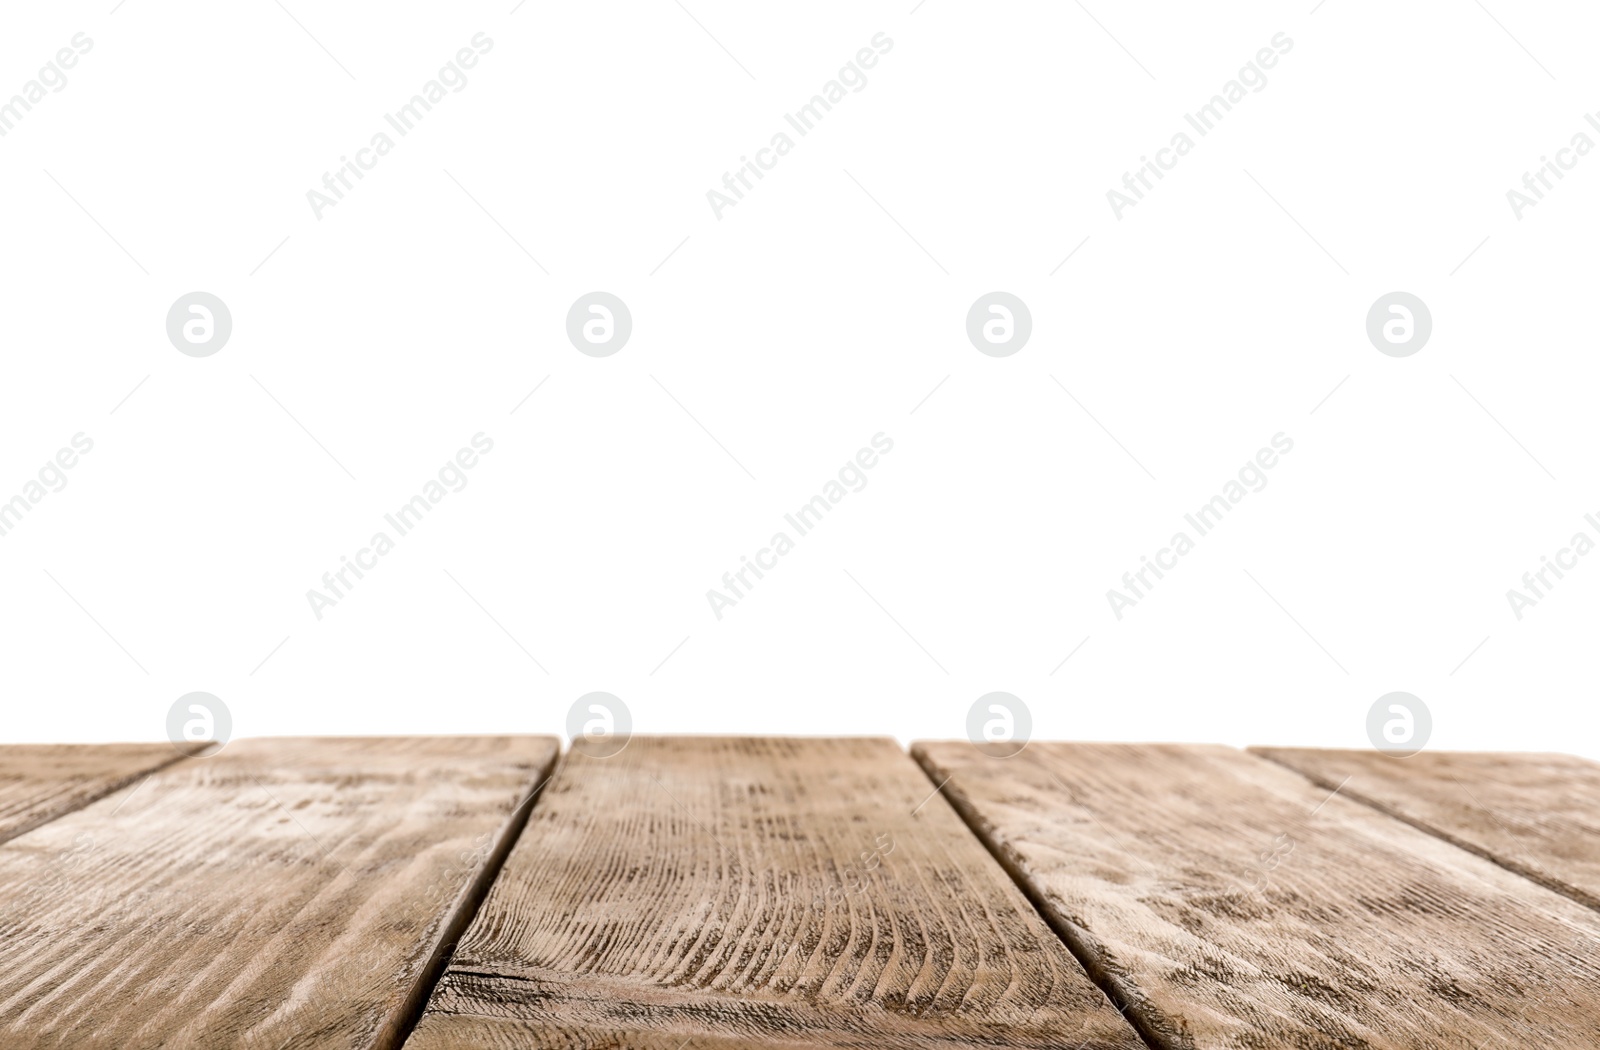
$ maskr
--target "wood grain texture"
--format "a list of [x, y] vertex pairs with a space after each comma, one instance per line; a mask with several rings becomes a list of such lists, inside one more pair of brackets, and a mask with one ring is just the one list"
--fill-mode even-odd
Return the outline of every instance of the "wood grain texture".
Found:
[[1165, 1048], [1338, 1048], [1346, 1050], [1462, 1050], [1474, 1047], [1565, 1048], [1600, 1045], [1600, 923], [1591, 911], [1465, 851], [1323, 788], [1274, 763], [1228, 748], [1149, 745], [1034, 744], [1011, 760], [988, 757], [970, 743], [917, 744], [912, 752], [1007, 865], [1155, 1045]]
[[449, 967], [406, 1050], [681, 1050], [797, 1048], [1113, 1048], [1143, 1050], [1136, 1036], [899, 746], [883, 739], [634, 738], [620, 754], [600, 760], [574, 752], [551, 784]]
[[1489, 859], [1596, 910], [1600, 910], [1600, 765], [1577, 757], [1551, 754], [1422, 752], [1401, 760], [1376, 751], [1252, 748], [1254, 752], [1296, 770], [1331, 789], [1345, 782], [1342, 793]]
[[373, 1048], [396, 1043], [410, 1003], [420, 1007], [419, 977], [435, 962], [454, 913], [465, 905], [515, 810], [554, 761], [558, 745], [550, 738], [241, 739], [211, 757], [192, 758], [0, 847], [0, 1048], [25, 1048]]
[[0, 745], [0, 844], [84, 806], [148, 774], [181, 760], [187, 751], [198, 750], [198, 746], [181, 750], [168, 743], [152, 744], [64, 745]]

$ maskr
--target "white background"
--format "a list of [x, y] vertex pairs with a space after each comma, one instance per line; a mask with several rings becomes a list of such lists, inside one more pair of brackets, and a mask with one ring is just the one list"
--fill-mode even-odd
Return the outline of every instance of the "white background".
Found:
[[[237, 734], [561, 732], [574, 698], [593, 689], [622, 696], [639, 731], [961, 736], [974, 698], [1006, 689], [1029, 703], [1038, 737], [1366, 746], [1365, 712], [1380, 693], [1410, 690], [1433, 711], [1432, 747], [1600, 751], [1592, 667], [1600, 557], [1587, 558], [1518, 622], [1505, 595], [1597, 513], [1594, 314], [1600, 159], [1586, 158], [1518, 220], [1505, 195], [1600, 110], [1595, 11], [1578, 3], [1324, 1], [1281, 4], [880, 3], [761, 5], [702, 0], [355, 5], [104, 1], [9, 7], [0, 41], [0, 97], [16, 91], [80, 30], [94, 48], [0, 143], [4, 375], [0, 393], [0, 499], [14, 496], [79, 431], [95, 448], [0, 544], [5, 740], [160, 739], [174, 698], [201, 689], [227, 701]], [[1121, 622], [1105, 596], [1280, 430], [1295, 450]], [[320, 622], [305, 597], [480, 430], [495, 451]], [[705, 596], [880, 431], [895, 450], [720, 623]], [[480, 31], [494, 49], [341, 203], [316, 218], [305, 196]], [[1143, 202], [1117, 220], [1105, 196], [1280, 31], [1294, 47]], [[881, 31], [894, 48], [737, 206], [716, 217], [705, 196]], [[565, 338], [567, 307], [595, 288], [627, 301], [635, 330], [615, 357], [584, 357]], [[1035, 327], [1020, 354], [990, 359], [966, 340], [967, 307], [994, 288], [1025, 299]], [[164, 333], [169, 305], [198, 288], [227, 301], [234, 334], [215, 357], [181, 356]], [[1381, 356], [1364, 334], [1368, 306], [1395, 289], [1427, 301], [1435, 329], [1415, 357]]]

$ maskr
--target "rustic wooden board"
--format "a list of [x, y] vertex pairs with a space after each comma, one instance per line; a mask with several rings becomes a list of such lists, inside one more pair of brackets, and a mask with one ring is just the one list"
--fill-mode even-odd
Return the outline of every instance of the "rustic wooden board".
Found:
[[573, 753], [548, 789], [447, 971], [406, 1049], [731, 1050], [735, 1048], [1029, 1048], [1143, 1050], [1135, 1034], [901, 749], [888, 739], [634, 738], [620, 754], [602, 760]]
[[912, 752], [1017, 877], [1153, 1044], [1163, 1048], [1361, 1048], [1365, 1050], [1461, 1050], [1468, 1047], [1563, 1048], [1600, 1045], [1600, 920], [1589, 910], [1465, 851], [1321, 787], [1275, 763], [1228, 748], [1149, 745], [1033, 744], [1012, 760], [988, 757], [970, 743], [918, 744]]
[[1331, 789], [1345, 782], [1341, 795], [1359, 800], [1480, 855], [1594, 909], [1600, 910], [1600, 765], [1576, 757], [1550, 754], [1422, 752], [1401, 760], [1375, 751], [1254, 748], [1254, 752], [1294, 769]]
[[212, 757], [193, 758], [0, 846], [0, 1046], [99, 1048], [381, 1048], [392, 1046], [415, 1013], [444, 946], [465, 922], [451, 918], [471, 906], [526, 806], [518, 807], [553, 764], [559, 745], [549, 737], [241, 739]]
[[0, 844], [80, 808], [166, 766], [175, 763], [201, 744], [180, 750], [169, 743], [155, 744], [68, 745], [0, 745]]

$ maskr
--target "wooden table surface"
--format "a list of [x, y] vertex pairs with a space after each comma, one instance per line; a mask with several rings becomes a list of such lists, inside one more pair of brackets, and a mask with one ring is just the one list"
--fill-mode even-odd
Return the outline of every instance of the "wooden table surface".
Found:
[[604, 759], [537, 737], [248, 739], [211, 753], [165, 745], [0, 746], [0, 1047], [651, 1050], [818, 1048], [1389, 1050], [1600, 1047], [1600, 765], [1556, 755], [1422, 753], [1402, 760], [1374, 752], [1034, 742], [1013, 756], [964, 742], [900, 746], [888, 739], [637, 737]]

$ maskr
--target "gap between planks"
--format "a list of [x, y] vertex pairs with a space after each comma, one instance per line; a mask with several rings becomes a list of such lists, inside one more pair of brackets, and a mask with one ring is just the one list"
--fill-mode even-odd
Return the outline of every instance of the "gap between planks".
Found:
[[1168, 1050], [1168, 1046], [1146, 1023], [1141, 1011], [1129, 1009], [1136, 1004], [1147, 1006], [1140, 995], [1103, 966], [1071, 925], [1061, 921], [1047, 904], [1042, 892], [1007, 853], [994, 836], [993, 827], [951, 783], [955, 775], [942, 775], [929, 758], [913, 747], [906, 752], [935, 787], [935, 791], [957, 814], [969, 830], [1016, 886], [1046, 925], [1062, 942], [1090, 979], [1106, 996], [1116, 1010], [1151, 1050]]
[[460, 940], [472, 923], [526, 825], [539, 795], [555, 778], [564, 764], [567, 753], [558, 749], [556, 754], [535, 781], [526, 798], [517, 805], [501, 829], [491, 853], [472, 882], [464, 888], [439, 938], [410, 991], [374, 1040], [372, 1050], [400, 1050], [420, 1021], [438, 983], [443, 976]]
[[1318, 773], [1294, 764], [1275, 754], [1276, 748], [1250, 747], [1248, 753], [1294, 772], [1318, 787], [1335, 791], [1377, 812], [1481, 858], [1509, 872], [1595, 911], [1600, 913], [1600, 898], [1564, 880], [1455, 833], [1425, 818], [1414, 816], [1359, 789], [1349, 789]]
[[[501, 826], [488, 860], [452, 903], [447, 919], [411, 988], [372, 1042], [373, 1050], [399, 1050], [419, 1021], [461, 938], [476, 916], [528, 822], [539, 795], [556, 778], [565, 762], [566, 754], [557, 751]], [[1140, 992], [1106, 970], [1070, 924], [1055, 919], [1043, 896], [996, 837], [996, 830], [967, 798], [922, 754], [912, 747], [907, 754], [962, 821], [1085, 972], [1146, 1044], [1159, 1050], [1167, 1045], [1142, 1022], [1142, 1008], [1149, 1007]], [[1566, 884], [1456, 835], [1424, 819], [1411, 816], [1360, 791], [1345, 789], [1327, 778], [1252, 747], [1247, 753], [1254, 759], [1287, 769], [1321, 788], [1343, 794], [1371, 810], [1475, 856], [1590, 909], [1600, 911], [1595, 901]], [[97, 786], [59, 811], [47, 813], [24, 826], [0, 836], [0, 843], [65, 817], [142, 778], [147, 778], [200, 753], [202, 746], [187, 754], [176, 754], [158, 765], [137, 770]]]
[[[524, 827], [539, 793], [551, 782], [562, 761], [559, 752], [535, 779], [527, 795], [508, 816], [484, 865], [452, 904], [451, 914], [410, 990], [374, 1038], [371, 1050], [400, 1050], [420, 1018], [460, 938], [471, 923]], [[47, 810], [11, 828], [0, 829], [0, 845], [74, 813], [140, 780], [146, 780], [187, 760], [202, 757], [213, 750], [213, 744], [204, 741], [185, 748], [176, 747], [173, 755], [158, 763], [127, 771], [86, 789], [66, 805]], [[74, 785], [69, 781], [59, 793], [69, 794]]]
[[[917, 810], [936, 793], [902, 746], [883, 738], [645, 737], [609, 761], [570, 754], [464, 938], [407, 1047], [651, 1047], [785, 1048], [928, 1046], [1134, 1049], [1148, 1045], [1086, 975], [1082, 966], [946, 801]], [[898, 847], [893, 864], [845, 890], [855, 838], [881, 828]]]
[[[1533, 1036], [1555, 1037], [1519, 1045], [1600, 1045], [1585, 1038], [1600, 1030], [1600, 1012], [1583, 985], [1598, 973], [1584, 946], [1598, 936], [1588, 910], [1499, 863], [1473, 871], [1486, 858], [1459, 847], [1435, 829], [1396, 819], [1371, 805], [1351, 804], [1331, 832], [1317, 871], [1287, 888], [1272, 910], [1244, 917], [1252, 922], [1230, 925], [1239, 916], [1211, 909], [1222, 933], [1238, 933], [1213, 943], [1220, 962], [1203, 958], [1209, 968], [1225, 967], [1230, 959], [1240, 965], [1241, 981], [1223, 980], [1213, 987], [1238, 993], [1232, 999], [1196, 990], [1182, 966], [1184, 941], [1201, 933], [1158, 908], [1150, 912], [1150, 924], [1141, 928], [1141, 915], [1154, 906], [1139, 888], [1150, 880], [1118, 879], [1118, 869], [1083, 877], [1082, 886], [1061, 872], [1077, 872], [1084, 864], [1061, 858], [1079, 853], [1073, 845], [1088, 845], [1092, 859], [1095, 847], [1139, 861], [1148, 853], [1137, 844], [1131, 849], [1093, 815], [1095, 805], [1137, 800], [1140, 792], [1101, 791], [1098, 798], [1077, 802], [1074, 788], [1056, 779], [1066, 801], [1080, 811], [1080, 820], [1058, 825], [1063, 833], [1053, 837], [1051, 821], [1034, 826], [1039, 807], [1030, 807], [1023, 781], [962, 765], [963, 761], [981, 763], [982, 748], [953, 743], [914, 743], [912, 754], [970, 828], [1075, 955], [1149, 1045], [1165, 1050], [1194, 1046], [1199, 1038], [1235, 1047], [1261, 1046], [1261, 1021], [1274, 1021], [1272, 1045], [1334, 1045], [1317, 1038], [1334, 1034], [1330, 1021], [1351, 1045], [1367, 1045], [1357, 1033], [1365, 1031], [1373, 1044], [1388, 1047], [1462, 1047], [1487, 1044], [1482, 1037], [1518, 1031], [1535, 1018]], [[1362, 879], [1348, 885], [1341, 881], [1338, 852], [1365, 856], [1365, 846], [1382, 847], [1402, 860], [1386, 880], [1373, 883], [1381, 890], [1408, 890], [1422, 876], [1446, 904], [1410, 903], [1425, 917], [1434, 915], [1436, 932], [1448, 941], [1466, 923], [1461, 905], [1506, 906], [1511, 919], [1493, 911], [1491, 936], [1472, 926], [1473, 940], [1458, 945], [1467, 950], [1459, 964], [1413, 974], [1405, 968], [1439, 950], [1425, 940], [1379, 952], [1378, 960], [1357, 960], [1351, 977], [1360, 992], [1360, 976], [1392, 976], [1419, 995], [1410, 999], [1390, 993], [1371, 1001], [1331, 995], [1350, 982], [1322, 972], [1340, 988], [1315, 984], [1315, 967], [1303, 978], [1294, 964], [1294, 952], [1271, 940], [1278, 917], [1298, 918], [1286, 901], [1301, 900], [1307, 893], [1316, 896], [1325, 876], [1338, 904], [1354, 904], [1362, 922], [1346, 925], [1358, 935], [1381, 919], [1360, 894]], [[1197, 747], [1192, 764], [1179, 746], [1130, 746], [1095, 757], [1088, 744], [1060, 744], [1046, 753], [1051, 760], [1084, 759], [1092, 795], [1095, 765], [1106, 767], [1119, 757], [1125, 767], [1103, 777], [1112, 788], [1144, 762], [1147, 776], [1159, 769], [1163, 750], [1173, 764], [1173, 785], [1212, 770], [1233, 773], [1239, 801], [1258, 806], [1250, 796], [1267, 792], [1258, 802], [1263, 811], [1282, 810], [1282, 802], [1317, 803], [1313, 815], [1334, 796], [1324, 799], [1281, 783], [1274, 797], [1275, 777], [1327, 791], [1329, 787], [1257, 754], [1218, 747]], [[1181, 907], [1192, 898], [1203, 910], [1228, 879], [1200, 879], [1197, 885], [1155, 888], [1155, 902]], [[1529, 989], [1524, 980], [1533, 981], [1574, 1011], [1568, 1015], [1539, 995], [1533, 1007], [1501, 1012]], [[1141, 963], [1122, 982], [1102, 971], [1098, 961], [1117, 969], [1119, 956], [1155, 963], [1154, 970]], [[1205, 856], [1205, 835], [1218, 833], [1233, 837], [1250, 822], [1232, 814], [1196, 841]], [[1098, 886], [1109, 889], [1110, 917], [1078, 916], [1078, 905], [1093, 911]], [[1414, 1042], [1407, 1038], [1429, 1032], [1429, 1024], [1446, 1024], [1446, 1028]], [[1196, 815], [1207, 811], [1193, 793], [1185, 795]], [[1277, 987], [1285, 974], [1299, 979], [1298, 989]], [[1429, 994], [1434, 994], [1441, 1015], [1429, 1021]], [[1325, 1016], [1299, 1011], [1299, 1007], [1330, 1007]], [[1253, 999], [1256, 992], [1286, 991], [1287, 995]], [[1450, 980], [1450, 988], [1440, 993], [1428, 982]], [[1294, 949], [1294, 925], [1282, 928]], [[1400, 1035], [1381, 1026], [1385, 1020], [1397, 1023]], [[1302, 948], [1321, 953], [1326, 947], [1307, 942]], [[1145, 936], [1125, 935], [1130, 925]], [[1098, 943], [1110, 929], [1113, 941]], [[1333, 964], [1347, 965], [1335, 951]], [[1081, 816], [1100, 826], [1096, 833]], [[1051, 921], [1051, 911], [1067, 929]], [[1453, 982], [1460, 976], [1468, 991]], [[1101, 810], [1112, 825], [1118, 820]], [[1408, 848], [1404, 837], [1416, 836]], [[1481, 984], [1488, 992], [1471, 992]], [[1302, 775], [1285, 778], [1289, 770]], [[1138, 824], [1138, 809], [1130, 819]]]
[[[41, 767], [60, 776], [63, 769], [81, 790], [96, 795], [97, 803], [87, 803], [47, 782], [45, 798], [60, 809], [64, 800], [75, 804], [34, 828], [24, 840], [26, 847], [10, 842], [0, 855], [5, 873], [18, 876], [5, 888], [18, 891], [31, 905], [41, 903], [38, 880], [31, 877], [27, 862], [62, 850], [73, 831], [88, 827], [97, 832], [128, 803], [135, 830], [147, 837], [152, 813], [159, 824], [167, 799], [150, 795], [160, 787], [203, 819], [208, 817], [207, 791], [217, 792], [217, 802], [232, 804], [230, 829], [258, 832], [258, 859], [269, 876], [276, 871], [295, 877], [288, 888], [306, 899], [295, 902], [276, 895], [260, 901], [259, 911], [240, 899], [242, 886], [237, 884], [215, 894], [218, 906], [201, 921], [190, 918], [193, 905], [182, 893], [166, 901], [174, 906], [163, 911], [160, 890], [194, 878], [191, 864], [169, 879], [164, 877], [148, 896], [157, 907], [137, 916], [106, 903], [103, 882], [108, 869], [98, 871], [103, 886], [95, 888], [93, 875], [77, 878], [85, 906], [95, 911], [95, 921], [72, 924], [102, 939], [138, 931], [137, 924], [163, 923], [193, 926], [200, 939], [229, 922], [239, 929], [267, 930], [267, 940], [289, 938], [279, 946], [305, 966], [304, 974], [290, 971], [285, 981], [270, 975], [283, 974], [271, 951], [239, 952], [224, 940], [213, 946], [219, 950], [203, 955], [200, 968], [211, 977], [212, 1005], [227, 1004], [232, 1013], [205, 1028], [207, 1040], [197, 1045], [189, 1029], [198, 1027], [197, 1010], [178, 1016], [177, 1026], [187, 1032], [189, 1038], [177, 1038], [177, 1029], [158, 1031], [162, 1045], [213, 1046], [233, 1041], [214, 1038], [220, 1033], [238, 1037], [256, 1026], [278, 1025], [281, 1031], [295, 1020], [278, 1015], [317, 1008], [306, 1001], [319, 965], [334, 947], [345, 945], [335, 902], [321, 901], [328, 886], [317, 889], [319, 870], [306, 875], [307, 868], [283, 847], [275, 825], [294, 824], [323, 850], [323, 862], [308, 858], [317, 869], [330, 862], [349, 878], [339, 883], [338, 901], [357, 896], [356, 905], [372, 904], [360, 936], [376, 931], [375, 944], [383, 956], [402, 955], [392, 966], [369, 966], [362, 974], [343, 964], [336, 968], [353, 971], [325, 986], [348, 994], [322, 997], [332, 1009], [329, 1017], [316, 1016], [287, 1042], [297, 1046], [338, 1046], [353, 1050], [387, 1050], [400, 1045], [417, 1013], [414, 1003], [428, 999], [441, 967], [450, 954], [525, 821], [527, 813], [559, 763], [559, 742], [549, 737], [461, 738], [460, 746], [433, 750], [406, 746], [425, 744], [429, 738], [368, 738], [352, 737], [238, 741], [230, 753], [247, 746], [248, 757], [223, 755], [211, 760], [223, 764], [203, 771], [200, 763], [186, 762], [163, 744], [150, 761], [136, 755], [140, 767], [129, 771], [123, 753], [109, 748], [98, 772], [85, 758], [86, 748], [71, 762], [54, 759]], [[156, 1023], [153, 1011], [139, 1015], [148, 1004], [151, 986], [167, 979], [160, 962], [148, 962], [164, 945], [152, 943], [163, 938], [139, 936], [140, 946], [125, 953], [133, 971], [145, 965], [147, 980], [136, 980], [138, 974], [120, 977], [115, 963], [106, 963], [84, 979], [103, 986], [116, 979], [129, 991], [115, 985], [97, 1000], [95, 1014], [109, 1007], [114, 1016], [91, 1020], [96, 1029], [121, 1025], [127, 1029], [118, 1041], [101, 1040], [102, 1031], [94, 1031], [93, 1045], [148, 1045], [143, 1038]], [[319, 837], [308, 830], [296, 812], [308, 805], [317, 806], [306, 819], [318, 816], [330, 827], [339, 848], [347, 844], [360, 850], [356, 877], [329, 856]], [[257, 779], [256, 772], [278, 785], [266, 772], [275, 766], [271, 745], [293, 749], [294, 761], [282, 782], [294, 793], [281, 798]], [[55, 1045], [44, 1031], [11, 1030], [16, 1017], [6, 1016], [0, 1023], [0, 1043], [6, 1046]], [[447, 854], [474, 832], [481, 832], [470, 871], [462, 869], [470, 860], [452, 861]], [[338, 760], [346, 744], [373, 760], [350, 776]], [[20, 915], [27, 931], [33, 934], [44, 919], [24, 907], [3, 921], [8, 936]], [[448, 775], [458, 757], [472, 759], [481, 749], [484, 768], [469, 767], [463, 775]], [[121, 801], [106, 798], [102, 784], [110, 778], [124, 782]], [[56, 868], [60, 891], [72, 892], [74, 868]], [[438, 889], [453, 881], [448, 897], [409, 892], [426, 888], [430, 878]], [[7, 973], [7, 982], [0, 982], [0, 1000], [8, 1003], [24, 992], [6, 986], [14, 974]], [[412, 831], [410, 844], [402, 832], [411, 824], [441, 832], [436, 840]], [[246, 780], [270, 798], [281, 817], [258, 799], [241, 798], [251, 793]], [[360, 892], [362, 877], [369, 883], [390, 885], [387, 901], [377, 892]], [[359, 1002], [370, 1002], [368, 1011], [348, 1025], [343, 1013], [360, 1012]], [[120, 863], [114, 850], [97, 854], [99, 865]], [[131, 917], [138, 921], [126, 930], [108, 929], [102, 917], [113, 925]], [[262, 914], [274, 913], [281, 921], [263, 926]], [[10, 945], [0, 938], [0, 956], [13, 956]], [[65, 976], [47, 974], [48, 966], [39, 963], [40, 979]], [[38, 1006], [42, 999], [23, 995], [24, 1005]], [[245, 982], [252, 994], [236, 995], [238, 983]], [[386, 805], [402, 819], [385, 821]], [[245, 880], [251, 887], [271, 880], [263, 878]], [[34, 804], [20, 811], [31, 816], [40, 808]], [[46, 1027], [61, 1027], [45, 1012]], [[66, 1022], [76, 1032], [82, 1016]], [[141, 851], [136, 849], [123, 858], [139, 860]], [[405, 944], [408, 930], [422, 934]], [[363, 976], [366, 971], [379, 974], [374, 983]], [[401, 750], [412, 756], [410, 763], [400, 761]], [[482, 806], [485, 799], [493, 804], [493, 815]], [[265, 812], [272, 822], [256, 817], [256, 811]], [[441, 765], [440, 776], [430, 772], [434, 765]], [[383, 973], [393, 974], [384, 989]], [[272, 1011], [266, 1016], [249, 1004]], [[139, 846], [137, 834], [126, 846]], [[189, 994], [192, 986], [181, 986], [181, 994]], [[276, 1043], [276, 1038], [266, 1037], [261, 1044]], [[133, 1003], [139, 1010], [118, 1009]], [[295, 934], [295, 925], [310, 939]], [[223, 877], [231, 873], [219, 864]], [[492, 796], [503, 790], [499, 803]], [[0, 898], [12, 903], [0, 889]]]
[[[0, 845], [83, 809], [139, 780], [143, 781], [209, 749], [209, 741], [183, 747], [175, 744], [172, 754], [164, 756], [161, 761], [132, 765], [139, 760], [130, 756], [129, 767], [95, 783], [93, 773], [86, 767], [81, 777], [64, 776], [53, 794], [32, 801], [40, 810], [32, 816], [21, 817], [8, 826], [0, 816]], [[75, 758], [86, 762], [92, 755], [124, 749], [143, 749], [144, 745], [92, 745], [17, 745], [0, 751], [0, 757], [22, 758], [26, 750], [37, 747], [39, 760], [45, 760], [44, 751], [62, 750], [61, 760], [69, 762]], [[26, 808], [27, 798], [18, 798], [18, 808]], [[24, 785], [28, 778], [19, 776]], [[161, 745], [150, 745], [156, 751]]]

